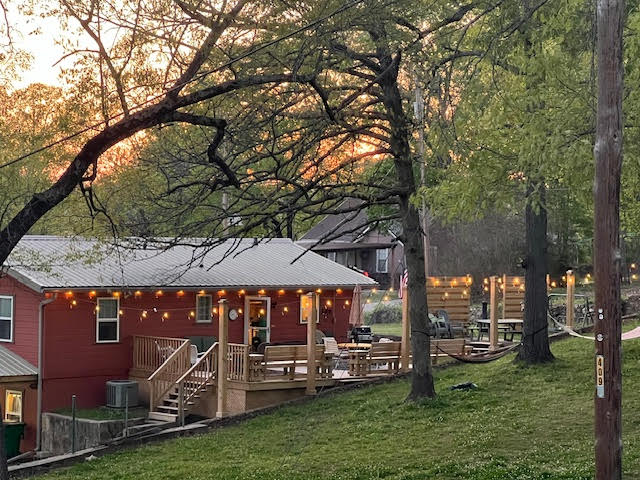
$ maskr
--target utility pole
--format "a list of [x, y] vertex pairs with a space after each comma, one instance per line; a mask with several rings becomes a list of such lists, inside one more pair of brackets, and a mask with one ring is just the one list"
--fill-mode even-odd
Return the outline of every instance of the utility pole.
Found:
[[595, 399], [595, 452], [596, 480], [621, 480], [622, 473], [621, 405], [622, 401], [621, 368], [621, 323], [620, 272], [621, 264], [619, 214], [620, 194], [620, 179], [622, 163], [622, 104], [623, 72], [622, 57], [624, 0], [597, 0], [598, 74], [598, 97], [595, 145], [594, 149], [595, 163], [594, 201], [595, 205], [594, 250], [595, 296], [596, 314], [595, 335], [596, 366], [595, 377], [596, 386]]
[[[423, 188], [426, 184], [425, 173], [426, 164], [425, 155], [424, 124], [424, 104], [423, 91], [419, 84], [418, 78], [416, 74], [415, 100], [414, 105], [414, 113], [418, 126], [418, 150], [420, 161], [420, 171], [421, 185]], [[429, 257], [430, 243], [428, 217], [428, 213], [425, 201], [423, 197], [421, 201], [420, 218], [421, 226], [423, 233], [424, 263], [425, 263], [425, 277], [428, 278], [429, 274]]]

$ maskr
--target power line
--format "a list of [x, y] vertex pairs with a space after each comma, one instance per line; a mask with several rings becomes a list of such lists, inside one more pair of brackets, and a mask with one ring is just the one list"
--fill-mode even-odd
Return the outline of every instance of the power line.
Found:
[[[155, 101], [171, 92], [182, 88], [192, 83], [203, 79], [207, 76], [217, 72], [272, 46], [293, 37], [322, 23], [343, 12], [348, 10], [365, 1], [366, 0], [353, 0], [332, 12], [309, 23], [287, 34], [253, 48], [241, 55], [233, 58], [221, 65], [213, 69], [201, 73], [186, 81], [175, 85], [162, 93], [151, 97], [145, 101], [132, 107], [132, 110], [141, 108]], [[66, 142], [87, 132], [93, 130], [121, 117], [123, 113], [118, 113], [104, 120], [88, 126], [74, 133], [24, 154], [0, 165], [0, 169], [8, 167], [39, 153]]]

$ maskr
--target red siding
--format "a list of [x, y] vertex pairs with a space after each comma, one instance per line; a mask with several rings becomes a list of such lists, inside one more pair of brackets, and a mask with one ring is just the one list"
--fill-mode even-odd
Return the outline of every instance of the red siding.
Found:
[[[120, 308], [123, 312], [120, 319], [120, 342], [113, 344], [97, 344], [96, 339], [95, 298], [90, 298], [88, 292], [75, 292], [73, 297], [66, 298], [65, 293], [60, 293], [55, 301], [45, 307], [44, 335], [43, 410], [48, 411], [69, 406], [74, 393], [77, 397], [79, 407], [89, 407], [105, 404], [105, 382], [110, 379], [126, 378], [132, 362], [132, 335], [145, 335], [175, 337], [202, 336], [218, 336], [218, 326], [216, 320], [209, 324], [198, 324], [189, 315], [190, 311], [195, 311], [195, 292], [186, 292], [181, 297], [174, 290], [157, 297], [155, 292], [144, 291], [141, 295], [121, 295]], [[272, 298], [271, 321], [271, 342], [297, 341], [304, 342], [306, 338], [306, 325], [299, 323], [299, 293], [287, 292], [281, 295], [276, 290], [264, 294]], [[345, 341], [348, 327], [349, 307], [344, 301], [351, 300], [352, 291], [348, 291], [338, 294], [334, 291], [322, 292], [320, 304], [324, 308], [318, 328], [327, 334], [331, 334], [341, 341]], [[229, 341], [239, 343], [244, 343], [244, 318], [241, 314], [237, 319], [229, 322]], [[228, 292], [222, 298], [227, 298], [231, 309], [245, 309], [244, 296], [234, 292]], [[215, 307], [220, 296], [214, 293], [213, 302]], [[98, 292], [97, 297], [110, 295], [104, 292]], [[142, 319], [142, 310], [147, 310], [147, 317]], [[256, 291], [248, 291], [246, 295], [257, 295]], [[165, 311], [170, 316], [163, 320]], [[78, 305], [71, 306], [74, 299]], [[331, 303], [330, 307], [326, 305], [328, 299]], [[286, 305], [289, 312], [283, 311]]]
[[38, 312], [40, 300], [44, 300], [44, 295], [33, 290], [9, 276], [0, 277], [0, 295], [14, 296], [14, 323], [13, 342], [0, 342], [1, 345], [9, 349], [37, 367], [38, 357]]

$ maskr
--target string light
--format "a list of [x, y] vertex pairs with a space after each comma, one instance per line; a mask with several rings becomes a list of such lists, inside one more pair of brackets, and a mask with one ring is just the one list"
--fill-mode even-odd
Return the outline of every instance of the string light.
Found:
[[143, 318], [147, 318], [147, 310], [143, 310], [141, 316]]
[[267, 292], [263, 289], [260, 289], [258, 292], [258, 294], [263, 295]]
[[297, 292], [298, 294], [302, 294], [303, 292], [303, 290], [302, 289], [298, 289]]
[[162, 316], [163, 319], [167, 319], [169, 318], [169, 314], [168, 312], [164, 312]]
[[71, 306], [77, 306], [77, 302], [75, 299], [73, 301], [72, 299]]
[[286, 292], [285, 291], [284, 289], [280, 289], [279, 291], [278, 289], [278, 294], [281, 295], [282, 295]]
[[90, 291], [88, 295], [89, 295], [89, 298], [94, 298], [96, 295], [96, 291], [92, 290], [93, 291]]
[[195, 317], [195, 313], [194, 311], [190, 311], [189, 313], [189, 317], [193, 318]]
[[123, 310], [119, 310], [118, 313], [120, 316], [124, 315], [124, 311]]
[[237, 293], [240, 295], [245, 295], [245, 291], [246, 290], [242, 289]]
[[121, 296], [120, 292], [113, 292], [112, 295], [114, 298], [120, 298], [120, 294]]
[[318, 288], [316, 291], [316, 293], [320, 294], [321, 292], [322, 294], [322, 289]]
[[237, 310], [239, 314], [242, 314], [243, 313], [243, 309], [241, 308], [240, 308]]
[[134, 292], [134, 297], [140, 297], [142, 296], [142, 292], [138, 290]]
[[332, 301], [330, 300], [326, 300], [325, 304], [327, 305], [325, 306], [330, 306], [328, 307], [332, 306]]
[[185, 292], [183, 290], [179, 290], [177, 293], [177, 296], [180, 297], [184, 296]]
[[345, 300], [345, 305], [349, 306], [350, 305], [350, 301], [349, 300]]
[[223, 289], [224, 290], [220, 290], [217, 292], [218, 296], [222, 296], [226, 295], [226, 291]]
[[339, 288], [337, 290], [336, 288], [336, 292], [339, 296], [340, 295], [343, 293], [343, 290]]
[[205, 290], [201, 290], [197, 293], [200, 295], [204, 295], [206, 293]]
[[156, 298], [161, 297], [163, 295], [163, 291], [161, 290], [157, 290], [155, 294]]
[[69, 299], [73, 297], [73, 293], [72, 291], [68, 291], [66, 292], [65, 293], [65, 298]]

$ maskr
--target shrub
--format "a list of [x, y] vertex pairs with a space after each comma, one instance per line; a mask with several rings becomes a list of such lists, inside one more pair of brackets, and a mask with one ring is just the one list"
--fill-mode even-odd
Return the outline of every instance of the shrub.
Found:
[[401, 307], [388, 306], [384, 305], [380, 305], [373, 312], [365, 312], [365, 321], [367, 325], [387, 323], [400, 323], [402, 320], [402, 311]]

